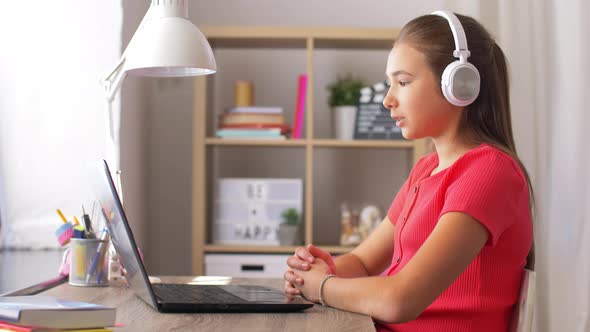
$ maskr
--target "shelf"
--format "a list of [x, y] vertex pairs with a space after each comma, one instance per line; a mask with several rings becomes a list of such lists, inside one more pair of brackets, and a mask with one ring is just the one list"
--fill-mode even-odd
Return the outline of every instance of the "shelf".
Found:
[[398, 148], [411, 149], [414, 147], [414, 143], [412, 141], [398, 140], [347, 140], [325, 139], [315, 139], [311, 141], [314, 146], [323, 147], [340, 147], [347, 148], [345, 147], [364, 148], [374, 148], [378, 147], [391, 148]]
[[265, 139], [261, 140], [251, 139], [234, 139], [212, 138], [207, 138], [205, 141], [206, 145], [220, 145], [243, 146], [306, 146], [306, 140], [293, 140], [289, 139], [285, 140], [277, 140]]
[[349, 28], [327, 27], [259, 27], [213, 26], [203, 26], [201, 30], [213, 47], [242, 48], [306, 48], [306, 40], [314, 40], [315, 48], [322, 49], [328, 48], [339, 49], [388, 49], [392, 47], [393, 41], [399, 34], [399, 29], [385, 28]]
[[[238, 253], [242, 254], [249, 253], [271, 253], [269, 254], [278, 253], [285, 253], [290, 254], [294, 253], [296, 246], [260, 246], [238, 245], [214, 245], [210, 244], [205, 246], [205, 253]], [[332, 254], [343, 254], [348, 252], [353, 249], [351, 247], [331, 246], [318, 246], [322, 249]]]
[[249, 27], [237, 26], [204, 26], [200, 28], [203, 34], [209, 39], [218, 40], [218, 39], [237, 40], [242, 39], [271, 40], [277, 40], [300, 39], [311, 38], [327, 40], [336, 40], [347, 41], [352, 44], [354, 41], [363, 40], [371, 41], [380, 40], [390, 41], [390, 47], [393, 40], [399, 33], [400, 29], [386, 28], [351, 28], [329, 27], [275, 27], [253, 26]]
[[[313, 139], [309, 141], [313, 146], [320, 147], [362, 148], [391, 148], [414, 149], [414, 142], [403, 140], [348, 140], [326, 139]], [[206, 138], [206, 145], [220, 145], [243, 146], [304, 146], [307, 144], [308, 140], [303, 139], [293, 140], [289, 139], [285, 140], [266, 140], [234, 139]]]
[[354, 247], [335, 246], [323, 246], [319, 245], [318, 247], [319, 247], [323, 250], [328, 252], [332, 254], [344, 254], [350, 252], [353, 248]]

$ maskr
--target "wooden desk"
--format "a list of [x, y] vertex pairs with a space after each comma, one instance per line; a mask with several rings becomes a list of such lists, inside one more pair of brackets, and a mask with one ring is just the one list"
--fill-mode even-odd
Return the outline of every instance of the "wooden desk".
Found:
[[[253, 314], [163, 314], [156, 311], [133, 294], [132, 290], [122, 287], [115, 286], [105, 287], [75, 287], [66, 283], [47, 291], [42, 294], [69, 300], [78, 300], [101, 304], [117, 308], [117, 322], [126, 326], [114, 330], [116, 331], [270, 331], [376, 331], [370, 317], [359, 314], [342, 311], [317, 305], [302, 312], [295, 313]], [[263, 285], [281, 289], [283, 281], [279, 279], [233, 279], [231, 283], [238, 284]], [[190, 281], [192, 277], [160, 277], [164, 283], [182, 283]]]

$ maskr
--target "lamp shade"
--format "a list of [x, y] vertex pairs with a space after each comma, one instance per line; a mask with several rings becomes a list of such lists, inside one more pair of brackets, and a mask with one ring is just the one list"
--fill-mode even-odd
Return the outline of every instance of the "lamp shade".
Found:
[[207, 75], [216, 72], [216, 63], [210, 46], [204, 35], [187, 18], [169, 16], [167, 17], [155, 17], [148, 20], [128, 47], [124, 67], [124, 71], [131, 75], [140, 76], [171, 77]]

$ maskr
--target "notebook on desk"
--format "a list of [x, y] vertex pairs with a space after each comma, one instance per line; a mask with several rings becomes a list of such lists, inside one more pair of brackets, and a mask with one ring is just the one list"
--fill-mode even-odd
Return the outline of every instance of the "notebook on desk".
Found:
[[278, 290], [262, 286], [222, 285], [203, 285], [151, 283], [137, 249], [135, 240], [118, 195], [106, 161], [101, 161], [98, 166], [98, 172], [93, 171], [91, 177], [114, 246], [126, 271], [126, 278], [130, 287], [138, 297], [159, 312], [288, 312], [304, 310], [314, 305], [300, 298], [288, 298]]

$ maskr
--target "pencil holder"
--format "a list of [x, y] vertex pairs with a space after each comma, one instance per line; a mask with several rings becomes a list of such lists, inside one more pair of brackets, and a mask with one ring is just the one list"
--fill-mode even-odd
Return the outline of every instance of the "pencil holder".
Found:
[[108, 251], [109, 241], [97, 239], [82, 239], [72, 238], [70, 242], [70, 263], [69, 284], [76, 286], [108, 286]]

